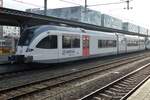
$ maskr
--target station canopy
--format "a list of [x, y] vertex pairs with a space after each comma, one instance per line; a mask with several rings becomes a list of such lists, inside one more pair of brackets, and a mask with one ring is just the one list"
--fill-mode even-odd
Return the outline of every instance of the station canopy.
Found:
[[[81, 22], [73, 21], [60, 18], [59, 18], [48, 16], [41, 15], [27, 12], [16, 10], [0, 7], [0, 25], [17, 26], [23, 28], [38, 25], [55, 24], [62, 25], [60, 24], [64, 24], [71, 27], [77, 27], [90, 30], [102, 31], [107, 32], [111, 32], [122, 33], [132, 35], [137, 35], [137, 33], [121, 30], [109, 28], [104, 27], [90, 24]], [[139, 35], [144, 36], [146, 35], [139, 34]]]

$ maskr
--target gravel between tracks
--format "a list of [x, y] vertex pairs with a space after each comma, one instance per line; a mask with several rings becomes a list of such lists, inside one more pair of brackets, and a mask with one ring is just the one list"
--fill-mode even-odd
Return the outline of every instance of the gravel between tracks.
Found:
[[147, 58], [142, 60], [131, 63], [133, 64], [128, 64], [118, 68], [114, 69], [111, 71], [105, 71], [101, 73], [98, 73], [92, 76], [87, 77], [82, 79], [77, 80], [58, 86], [51, 88], [45, 89], [45, 90], [34, 94], [34, 93], [18, 99], [26, 99], [41, 100], [45, 99], [50, 100], [74, 100], [79, 98], [84, 95], [89, 93], [89, 92], [101, 87], [117, 79], [138, 68], [146, 63], [150, 61], [150, 58]]
[[[27, 75], [17, 76], [19, 77], [10, 78], [2, 80], [0, 80], [1, 87], [0, 85], [0, 90], [2, 90], [6, 88], [6, 89], [11, 87], [12, 86], [18, 85], [18, 83], [21, 84], [26, 83], [24, 82], [30, 83], [31, 81], [31, 80], [35, 79], [33, 80], [40, 81], [41, 79], [45, 79], [45, 77], [49, 77], [47, 78], [54, 77], [56, 75], [56, 71], [55, 71], [50, 74], [49, 71], [44, 71], [42, 72], [40, 74], [40, 71], [37, 75], [37, 73], [29, 74], [28, 77], [24, 77]], [[45, 86], [46, 85], [48, 85], [48, 83], [42, 85], [41, 84], [37, 85], [34, 86], [36, 87], [28, 88], [29, 89], [33, 89], [33, 88], [37, 90]], [[23, 89], [19, 89], [21, 93], [22, 92], [29, 91], [27, 90], [26, 90], [22, 88]], [[13, 93], [12, 91], [10, 95], [17, 94], [17, 91], [14, 91]], [[118, 77], [120, 74], [119, 72], [119, 74], [115, 72], [116, 73], [109, 73], [112, 75], [117, 74]], [[68, 68], [67, 70], [63, 70], [64, 73], [68, 73]], [[72, 69], [69, 71], [77, 71], [77, 69]], [[80, 68], [84, 68], [85, 66], [84, 64], [84, 67], [80, 66]], [[58, 76], [61, 72], [58, 72], [57, 75]], [[94, 75], [93, 77], [89, 76], [92, 78], [94, 78]], [[56, 89], [53, 89], [57, 91], [57, 87]], [[62, 81], [64, 80], [62, 77]], [[89, 79], [90, 78], [86, 79], [89, 80]], [[2, 95], [2, 94], [0, 95], [1, 97]], [[108, 78], [109, 80], [109, 75]], [[112, 79], [111, 77], [110, 80]], [[59, 89], [58, 91], [60, 92]], [[76, 77], [75, 75], [74, 77]], [[57, 93], [56, 91], [55, 93]]]

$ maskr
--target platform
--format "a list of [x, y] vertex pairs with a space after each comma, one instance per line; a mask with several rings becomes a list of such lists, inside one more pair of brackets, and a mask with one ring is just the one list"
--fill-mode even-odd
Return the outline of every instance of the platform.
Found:
[[8, 56], [10, 55], [0, 55], [0, 64], [8, 63]]
[[150, 100], [150, 79], [144, 83], [141, 87], [130, 96], [127, 100]]

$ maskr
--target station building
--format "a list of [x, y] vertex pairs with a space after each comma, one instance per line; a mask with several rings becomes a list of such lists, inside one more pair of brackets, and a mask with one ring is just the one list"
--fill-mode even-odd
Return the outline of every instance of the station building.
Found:
[[[4, 53], [8, 53], [6, 54], [10, 53], [15, 52], [16, 49], [16, 45], [18, 40], [20, 36], [20, 28], [19, 27], [9, 26], [4, 26], [0, 25], [0, 55]], [[0, 0], [0, 7], [3, 7], [3, 0]]]
[[[2, 26], [1, 24], [0, 29], [0, 38], [5, 37], [11, 37], [18, 38], [20, 35], [20, 28], [19, 27], [9, 26]], [[3, 0], [0, 0], [0, 7], [3, 7]]]

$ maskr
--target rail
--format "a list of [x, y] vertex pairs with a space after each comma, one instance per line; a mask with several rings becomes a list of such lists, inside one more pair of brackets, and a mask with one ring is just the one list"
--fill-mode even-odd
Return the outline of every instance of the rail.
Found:
[[[36, 91], [41, 91], [48, 88], [60, 85], [60, 84], [64, 84], [64, 83], [79, 79], [85, 77], [86, 77], [93, 74], [105, 71], [105, 70], [109, 70], [109, 69], [111, 70], [113, 68], [118, 67], [125, 64], [130, 63], [134, 61], [135, 61], [145, 58], [145, 56], [144, 55], [137, 58], [133, 58], [129, 60], [125, 59], [123, 61], [123, 59], [119, 61], [115, 61], [112, 63], [100, 65], [95, 66], [95, 68], [81, 70], [79, 71], [68, 73], [66, 73], [66, 74], [54, 77], [42, 80], [37, 80], [33, 82], [29, 82], [21, 85], [17, 85], [12, 87], [7, 87], [7, 86], [3, 88], [1, 86], [0, 93], [5, 95], [3, 96], [5, 97], [1, 96], [0, 95], [0, 99], [11, 99], [18, 98], [18, 97], [33, 93], [38, 92]], [[12, 95], [8, 95], [12, 92], [15, 92], [16, 90], [17, 94]], [[19, 90], [23, 91], [25, 92], [19, 92]], [[24, 91], [24, 89], [27, 90], [29, 91]], [[40, 86], [42, 87], [39, 87]]]
[[[148, 68], [146, 67], [150, 66], [150, 63], [147, 64], [132, 72], [112, 82], [101, 88], [96, 90], [97, 91], [94, 91], [87, 95], [77, 100], [92, 100], [90, 99], [95, 98], [97, 100], [101, 99], [104, 100], [110, 98], [108, 99], [126, 100], [133, 92], [147, 80], [150, 76], [150, 75], [147, 75], [146, 79], [144, 76], [145, 79], [133, 88], [129, 90], [128, 89], [127, 87], [126, 90], [123, 90], [125, 86], [125, 85], [129, 85], [129, 81], [130, 83], [134, 81], [135, 81], [134, 78], [134, 76], [130, 79], [127, 80], [127, 78], [129, 78], [133, 75], [142, 70]], [[116, 94], [116, 95], [117, 96], [112, 95], [111, 96], [107, 95], [108, 94], [104, 92], [109, 92], [111, 94], [111, 93]], [[119, 88], [120, 90], [115, 89], [114, 87]], [[110, 92], [114, 90], [116, 92]], [[120, 91], [120, 96], [118, 92], [118, 91]], [[122, 85], [122, 89], [121, 90], [121, 85]], [[136, 83], [132, 83], [132, 85], [134, 84]], [[124, 83], [124, 84], [121, 83], [125, 82]], [[128, 92], [126, 91], [127, 89], [128, 91]], [[119, 85], [116, 84], [121, 84]], [[117, 94], [119, 95], [118, 97]], [[124, 92], [125, 91], [127, 92]]]

